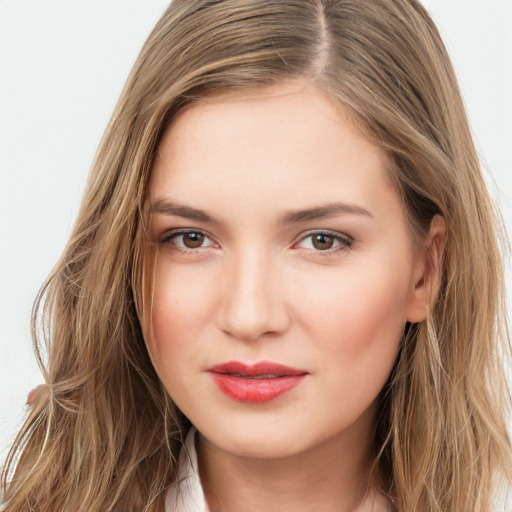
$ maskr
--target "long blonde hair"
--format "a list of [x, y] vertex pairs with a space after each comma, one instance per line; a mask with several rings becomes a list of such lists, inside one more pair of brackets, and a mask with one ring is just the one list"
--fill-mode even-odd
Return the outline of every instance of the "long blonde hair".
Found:
[[425, 322], [408, 326], [395, 367], [381, 396], [373, 449], [375, 462], [372, 483], [403, 512], [489, 512], [497, 476], [512, 481], [512, 452], [504, 418], [509, 399], [502, 361], [509, 348], [505, 319], [501, 228], [484, 183], [452, 66], [432, 19], [416, 0], [174, 0], [151, 33], [130, 75], [94, 161], [76, 225], [62, 257], [42, 289], [34, 307], [34, 341], [47, 355], [47, 365], [40, 359], [47, 383], [38, 390], [27, 419], [4, 465], [4, 511], [162, 510], [164, 491], [176, 480], [177, 456], [189, 424], [162, 387], [147, 355], [138, 315], [143, 308], [145, 236], [144, 208], [146, 187], [162, 133], [179, 111], [215, 90], [230, 88], [246, 89], [303, 77], [324, 91], [357, 122], [367, 137], [389, 154], [390, 174], [400, 192], [415, 235], [424, 234], [437, 212], [446, 219], [447, 237], [441, 291]]

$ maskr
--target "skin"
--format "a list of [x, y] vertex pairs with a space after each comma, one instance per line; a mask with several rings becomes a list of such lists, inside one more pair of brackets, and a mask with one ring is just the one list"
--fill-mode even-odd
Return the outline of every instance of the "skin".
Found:
[[[367, 140], [321, 91], [301, 80], [249, 92], [218, 93], [189, 108], [174, 121], [164, 135], [150, 180], [148, 201], [153, 212], [149, 231], [156, 248], [151, 310], [145, 312], [145, 338], [155, 369], [173, 399], [200, 432], [198, 445], [201, 479], [210, 508], [221, 511], [292, 510], [296, 511], [389, 510], [390, 504], [376, 493], [366, 492], [376, 399], [394, 364], [405, 323], [423, 321], [433, 288], [426, 263], [443, 241], [444, 224], [436, 218], [417, 252], [400, 198], [386, 174], [387, 155]], [[266, 404], [241, 403], [220, 392], [207, 369], [212, 365], [235, 360], [249, 364], [266, 360], [305, 370], [308, 374], [296, 388]], [[181, 206], [200, 210], [210, 218], [193, 215]], [[344, 208], [328, 212], [323, 207], [344, 204]], [[290, 213], [307, 210], [313, 218]], [[183, 236], [183, 228], [197, 234]]]

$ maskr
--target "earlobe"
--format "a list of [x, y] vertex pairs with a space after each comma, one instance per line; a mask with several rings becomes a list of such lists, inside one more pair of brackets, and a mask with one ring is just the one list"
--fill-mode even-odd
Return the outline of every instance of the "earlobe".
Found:
[[412, 289], [411, 291], [412, 295], [407, 310], [407, 321], [413, 323], [417, 323], [425, 320], [428, 311], [437, 299], [442, 281], [443, 269], [444, 252], [446, 241], [446, 223], [444, 218], [440, 215], [435, 215], [432, 219], [429, 231], [422, 243], [422, 251], [418, 258], [413, 278]]

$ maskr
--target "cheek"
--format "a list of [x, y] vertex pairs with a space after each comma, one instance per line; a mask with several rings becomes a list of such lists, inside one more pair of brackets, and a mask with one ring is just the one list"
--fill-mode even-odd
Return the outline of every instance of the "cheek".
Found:
[[[405, 292], [403, 285], [399, 285], [387, 279], [370, 279], [370, 275], [366, 274], [364, 279], [353, 280], [347, 277], [327, 296], [310, 301], [316, 306], [309, 312], [311, 337], [315, 342], [313, 359], [324, 388], [330, 390], [333, 403], [342, 404], [341, 420], [348, 424], [358, 417], [374, 403], [389, 377], [397, 356], [405, 322], [404, 316]], [[321, 414], [323, 406], [318, 402], [316, 414]]]
[[146, 334], [146, 343], [155, 368], [161, 377], [171, 375], [185, 367], [182, 363], [189, 360], [197, 363], [197, 355], [199, 348], [204, 355], [204, 346], [199, 347], [201, 336], [207, 326], [212, 313], [214, 300], [213, 293], [215, 289], [211, 284], [214, 277], [201, 274], [186, 267], [174, 266], [162, 264], [157, 266], [151, 304], [149, 328]]
[[396, 357], [400, 339], [404, 329], [409, 290], [404, 275], [408, 271], [406, 266], [403, 274], [391, 271], [389, 266], [377, 267], [362, 264], [360, 272], [357, 268], [343, 269], [322, 291], [308, 283], [303, 284], [310, 290], [316, 290], [314, 297], [310, 294], [306, 304], [302, 304], [302, 317], [317, 343], [319, 358], [322, 353], [329, 353], [348, 373], [359, 369], [369, 375], [388, 373]]

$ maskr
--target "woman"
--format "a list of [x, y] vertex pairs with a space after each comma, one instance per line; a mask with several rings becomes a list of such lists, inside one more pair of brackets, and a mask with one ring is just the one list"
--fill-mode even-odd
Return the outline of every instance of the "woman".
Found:
[[39, 311], [50, 343], [46, 385], [39, 389], [5, 470], [4, 510], [274, 510], [396, 510], [489, 511], [497, 477], [512, 478], [511, 450], [503, 417], [508, 397], [499, 356], [507, 341], [502, 319], [502, 269], [497, 222], [481, 175], [453, 71], [436, 29], [423, 8], [414, 1], [174, 1], [148, 39], [131, 74], [99, 150], [69, 245], [39, 297]]

